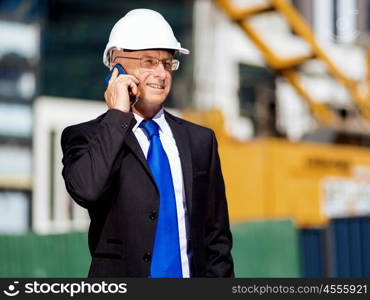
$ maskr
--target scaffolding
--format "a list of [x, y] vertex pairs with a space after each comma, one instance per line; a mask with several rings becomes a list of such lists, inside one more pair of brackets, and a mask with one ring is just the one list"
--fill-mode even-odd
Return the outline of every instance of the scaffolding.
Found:
[[[309, 108], [316, 120], [325, 126], [339, 130], [346, 131], [357, 131], [361, 128], [370, 134], [370, 46], [367, 52], [367, 76], [361, 81], [357, 81], [351, 78], [341, 71], [326, 52], [319, 44], [310, 26], [290, 2], [285, 0], [267, 0], [253, 6], [243, 7], [230, 0], [215, 0], [215, 2], [226, 14], [233, 22], [237, 24], [257, 47], [262, 54], [268, 67], [274, 70], [289, 82], [295, 90], [307, 104]], [[348, 92], [354, 105], [354, 113], [351, 113], [352, 119], [343, 119], [329, 104], [318, 101], [311, 96], [307, 88], [303, 83], [300, 68], [304, 64], [313, 59], [319, 60], [324, 63], [329, 74], [337, 80]], [[271, 13], [272, 12], [277, 13], [283, 17], [288, 24], [291, 34], [305, 41], [309, 46], [309, 52], [305, 54], [291, 57], [282, 57], [268, 44], [264, 38], [253, 25], [251, 20], [253, 16]]]

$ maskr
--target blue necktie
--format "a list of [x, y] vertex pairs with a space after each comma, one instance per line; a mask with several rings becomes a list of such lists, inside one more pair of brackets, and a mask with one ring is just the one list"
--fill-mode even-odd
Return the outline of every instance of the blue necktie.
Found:
[[160, 198], [159, 213], [157, 225], [153, 252], [151, 265], [150, 276], [154, 278], [182, 278], [182, 273], [179, 242], [179, 237], [177, 216], [176, 203], [171, 171], [168, 158], [163, 148], [159, 135], [159, 127], [157, 123], [151, 120], [141, 122], [140, 127], [145, 130], [150, 140], [150, 144], [147, 157], [147, 161], [160, 194]]

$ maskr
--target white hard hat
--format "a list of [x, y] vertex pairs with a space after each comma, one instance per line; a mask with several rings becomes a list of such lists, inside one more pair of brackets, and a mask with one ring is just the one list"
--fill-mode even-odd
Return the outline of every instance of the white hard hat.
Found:
[[116, 23], [112, 29], [103, 56], [103, 63], [110, 68], [109, 61], [110, 50], [113, 48], [132, 50], [159, 49], [169, 49], [177, 51], [184, 54], [190, 54], [189, 50], [181, 47], [181, 44], [177, 41], [169, 24], [160, 13], [149, 9], [135, 9], [129, 12]]

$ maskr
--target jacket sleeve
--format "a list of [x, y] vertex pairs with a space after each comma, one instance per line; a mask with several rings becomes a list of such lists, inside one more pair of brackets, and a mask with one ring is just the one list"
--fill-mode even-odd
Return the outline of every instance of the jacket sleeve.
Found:
[[234, 269], [233, 260], [231, 255], [232, 241], [232, 237], [230, 229], [227, 202], [225, 192], [225, 187], [219, 158], [217, 142], [214, 134], [212, 131], [212, 153], [210, 169], [210, 180], [208, 196], [208, 215], [206, 229], [207, 260], [206, 271], [206, 277], [234, 277]]
[[87, 208], [91, 205], [95, 204], [101, 199], [103, 194], [109, 187], [112, 181], [112, 175], [115, 160], [120, 153], [126, 136], [136, 122], [132, 113], [125, 113], [118, 110], [110, 109], [99, 122], [95, 122], [89, 125], [77, 125], [66, 128], [62, 134], [61, 143], [63, 154], [63, 169], [62, 173], [67, 190], [73, 199], [82, 206]]

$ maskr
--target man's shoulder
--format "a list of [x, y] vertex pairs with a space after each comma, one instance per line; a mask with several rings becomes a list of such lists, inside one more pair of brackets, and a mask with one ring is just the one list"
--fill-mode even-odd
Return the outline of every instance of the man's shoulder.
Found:
[[103, 118], [106, 114], [106, 112], [94, 119], [80, 123], [71, 125], [66, 127], [63, 131], [62, 134], [62, 136], [71, 135], [69, 134], [86, 133], [92, 133], [96, 127], [96, 126]]

